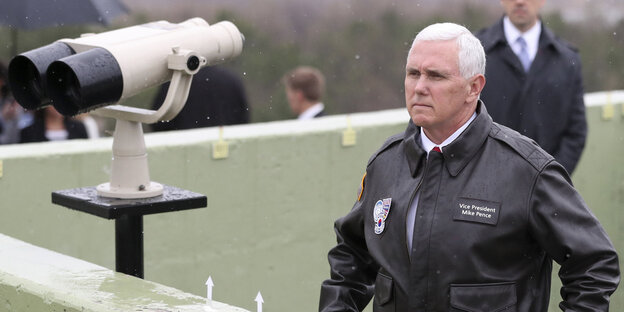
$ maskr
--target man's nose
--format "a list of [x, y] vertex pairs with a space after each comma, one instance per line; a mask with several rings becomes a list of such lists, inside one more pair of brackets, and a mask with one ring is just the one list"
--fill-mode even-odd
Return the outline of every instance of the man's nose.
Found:
[[425, 80], [422, 76], [417, 79], [416, 80], [414, 86], [414, 91], [418, 94], [424, 94], [427, 92], [427, 88], [426, 79]]

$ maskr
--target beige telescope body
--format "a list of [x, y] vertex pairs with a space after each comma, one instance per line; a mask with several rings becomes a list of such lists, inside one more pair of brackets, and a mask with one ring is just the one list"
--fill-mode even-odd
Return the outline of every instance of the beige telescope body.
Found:
[[78, 53], [97, 47], [103, 48], [109, 51], [116, 59], [123, 75], [123, 91], [121, 99], [125, 99], [142, 91], [148, 86], [152, 86], [160, 84], [171, 79], [171, 73], [166, 64], [173, 48], [178, 48], [191, 51], [204, 58], [208, 62], [201, 65], [213, 65], [230, 59], [240, 54], [243, 46], [242, 37], [235, 25], [226, 21], [215, 24], [211, 26], [201, 18], [193, 18], [182, 23], [174, 24], [162, 21], [139, 25], [94, 35], [86, 34], [76, 39], [64, 39], [59, 41], [69, 44]]
[[161, 84], [171, 79], [172, 75], [167, 65], [168, 61], [168, 56], [174, 53], [173, 49], [179, 49], [178, 53], [186, 51], [185, 57], [197, 56], [201, 62], [198, 67], [185, 70], [190, 74], [194, 74], [200, 67], [219, 63], [237, 56], [241, 53], [243, 44], [242, 36], [234, 24], [230, 22], [221, 22], [211, 26], [201, 18], [193, 18], [182, 23], [174, 24], [164, 21], [155, 22], [121, 29], [94, 35], [85, 35], [77, 39], [65, 39], [59, 41], [69, 45], [78, 53], [98, 47], [105, 49], [113, 55], [119, 66], [123, 77], [123, 91], [118, 101], [128, 98], [150, 87]]

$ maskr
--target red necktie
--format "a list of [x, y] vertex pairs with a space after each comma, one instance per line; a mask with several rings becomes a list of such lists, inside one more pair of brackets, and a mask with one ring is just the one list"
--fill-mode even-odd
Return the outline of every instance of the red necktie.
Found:
[[430, 151], [434, 151], [437, 152], [442, 153], [440, 148], [437, 146], [436, 146]]

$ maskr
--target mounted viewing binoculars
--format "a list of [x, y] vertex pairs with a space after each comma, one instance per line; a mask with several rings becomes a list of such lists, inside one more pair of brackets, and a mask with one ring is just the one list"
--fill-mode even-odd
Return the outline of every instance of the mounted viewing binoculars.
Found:
[[9, 85], [17, 101], [26, 109], [38, 109], [51, 104], [63, 115], [74, 115], [119, 102], [144, 90], [172, 79], [172, 70], [179, 70], [191, 75], [197, 72], [201, 67], [223, 62], [241, 54], [244, 38], [235, 25], [230, 22], [225, 21], [210, 25], [201, 18], [194, 18], [178, 24], [161, 21], [134, 26], [97, 34], [85, 34], [75, 39], [62, 39], [50, 44], [21, 54], [12, 59], [9, 65]]
[[[115, 198], [148, 198], [163, 194], [163, 185], [150, 181], [146, 150], [141, 123], [153, 123], [174, 118], [184, 106], [190, 89], [193, 75], [205, 66], [220, 63], [238, 56], [242, 50], [244, 38], [235, 25], [226, 21], [211, 25], [200, 18], [194, 18], [178, 24], [161, 21], [134, 26], [97, 34], [87, 34], [75, 39], [62, 39], [48, 45], [18, 55], [9, 63], [9, 85], [18, 103], [26, 109], [39, 109], [52, 104], [61, 115], [70, 116], [91, 111], [96, 115], [116, 119], [113, 143], [113, 155], [110, 182], [97, 185], [98, 195]], [[171, 83], [164, 101], [157, 111], [121, 105], [113, 105], [146, 89], [170, 80]]]

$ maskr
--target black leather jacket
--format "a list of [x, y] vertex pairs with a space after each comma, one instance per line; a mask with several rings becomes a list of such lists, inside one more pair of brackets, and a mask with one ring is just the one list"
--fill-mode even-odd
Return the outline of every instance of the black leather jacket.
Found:
[[[479, 103], [476, 118], [458, 139], [444, 148], [444, 154], [432, 153], [428, 158], [420, 145], [420, 128], [410, 123], [405, 133], [392, 137], [370, 158], [361, 196], [350, 213], [335, 222], [338, 244], [328, 254], [332, 278], [325, 281], [321, 287], [320, 311], [361, 311], [374, 295], [374, 311], [511, 311], [534, 312], [547, 311], [550, 294], [550, 282], [553, 259], [562, 266], [559, 275], [563, 283], [561, 309], [567, 311], [608, 311], [609, 298], [619, 284], [619, 267], [616, 252], [605, 231], [574, 188], [564, 168], [531, 140], [506, 127], [493, 123], [483, 104]], [[406, 240], [406, 214], [416, 190], [420, 191], [413, 236], [413, 249], [408, 251]], [[384, 221], [376, 220], [378, 200], [392, 199]]]

